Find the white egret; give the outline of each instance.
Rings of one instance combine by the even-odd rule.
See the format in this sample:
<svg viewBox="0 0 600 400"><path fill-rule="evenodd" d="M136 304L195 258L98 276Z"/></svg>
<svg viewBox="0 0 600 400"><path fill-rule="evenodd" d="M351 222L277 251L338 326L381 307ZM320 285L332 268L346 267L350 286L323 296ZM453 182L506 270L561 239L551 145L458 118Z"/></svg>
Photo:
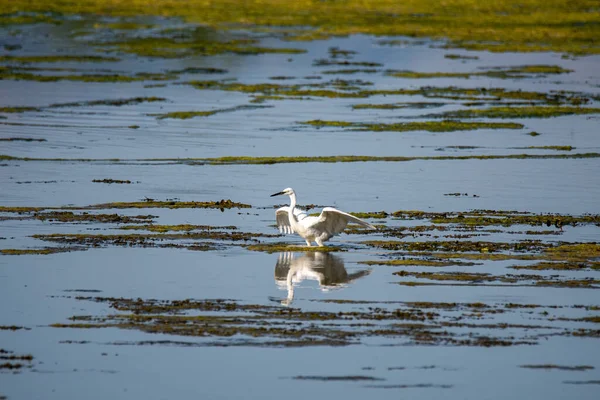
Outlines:
<svg viewBox="0 0 600 400"><path fill-rule="evenodd" d="M287 188L270 196L286 195L290 196L290 206L281 207L276 212L276 219L279 230L283 233L297 233L306 241L307 246L311 246L312 241L316 242L318 246L324 246L323 242L340 233L344 230L348 223L355 223L371 229L377 229L374 226L356 217L344 212L331 207L325 207L319 216L308 216L301 211L296 209L296 196L293 188Z"/></svg>

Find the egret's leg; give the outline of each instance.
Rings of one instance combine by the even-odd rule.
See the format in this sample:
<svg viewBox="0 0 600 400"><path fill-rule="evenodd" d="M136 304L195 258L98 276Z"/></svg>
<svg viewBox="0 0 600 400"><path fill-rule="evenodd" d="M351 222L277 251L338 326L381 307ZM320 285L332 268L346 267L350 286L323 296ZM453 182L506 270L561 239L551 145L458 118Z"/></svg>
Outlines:
<svg viewBox="0 0 600 400"><path fill-rule="evenodd" d="M309 240L305 239L306 243L307 243L307 247L311 247L311 242Z"/></svg>
<svg viewBox="0 0 600 400"><path fill-rule="evenodd" d="M324 245L320 238L315 238L315 242L319 245L317 246L324 247Z"/></svg>

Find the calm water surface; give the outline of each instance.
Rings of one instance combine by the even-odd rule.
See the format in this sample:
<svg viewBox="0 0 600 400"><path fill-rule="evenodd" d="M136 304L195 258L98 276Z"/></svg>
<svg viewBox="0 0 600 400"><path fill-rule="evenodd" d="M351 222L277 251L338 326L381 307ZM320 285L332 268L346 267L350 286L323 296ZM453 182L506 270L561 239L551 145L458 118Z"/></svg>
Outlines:
<svg viewBox="0 0 600 400"><path fill-rule="evenodd" d="M402 268L360 263L367 260L383 259L390 254L362 243L367 240L392 240L382 233L340 235L329 243L348 251L330 254L252 252L232 242L208 252L185 249L107 246L53 255L0 255L0 326L25 328L0 330L0 348L17 355L31 354L34 358L19 372L0 368L0 394L10 399L202 398L366 398L562 398L596 399L599 393L600 357L597 323L572 321L597 316L600 297L596 288L538 287L517 285L405 286L395 272ZM185 74L161 87L145 87L149 82L119 83L43 82L0 80L0 107L41 107L24 113L0 113L0 138L46 139L40 142L1 141L0 154L49 160L2 160L0 168L0 205L57 207L140 201L144 199L194 201L229 199L252 205L250 209L213 210L197 209L107 209L89 212L128 215L153 214L155 224L233 225L243 232L275 235L272 193L291 185L299 194L299 202L357 212L505 210L572 215L597 214L600 195L600 158L424 160L401 162L322 163L259 165L200 165L148 159L207 158L229 156L466 156L591 153L600 150L598 115L510 119L525 126L521 129L488 129L448 132L358 132L337 128L315 128L298 123L314 119L382 123L432 120L427 114L464 109L459 100L443 100L441 105L429 109L352 110L352 104L439 101L421 96L377 96L359 99L306 98L268 101L257 107L190 119L158 119L148 114L178 111L204 111L252 104L249 94L218 90L198 90L179 82L231 78L247 84L275 83L294 84L342 79L370 81L369 89L418 88L424 86L578 92L593 96L600 95L600 56L564 59L558 54L501 54L443 50L435 43L391 47L377 44L381 38L354 36L315 42L288 43L267 37L261 45L307 49L305 54L227 55L168 60L123 56L122 61L85 66L132 72L161 72L192 67L226 68L224 75ZM424 345L404 336L364 335L344 346L273 346L266 337L194 337L109 327L101 329L55 328L51 324L72 322L70 316L107 316L121 313L107 303L80 299L76 296L178 300L230 299L239 303L320 312L368 312L376 307L393 309L408 302L481 303L494 307L515 304L549 307L472 317L475 324L512 324L508 329L463 327L455 329L466 338L472 332L533 342L508 346ZM59 233L120 234L119 224L75 223L15 219L16 213L1 213L0 249L31 249L53 246L30 235ZM488 67L555 64L574 71L563 75L513 79L475 78L401 79L384 74L388 69L424 72L474 72ZM88 51L57 27L25 27L19 36L2 27L4 41L24 46L9 55L45 55L63 51ZM474 239L503 242L536 238L548 243L600 242L600 231L593 225L569 226L543 235L511 234L529 227L511 227ZM333 46L358 52L350 60L382 63L377 73L326 75L323 71L342 68L313 66L314 59L327 58ZM140 97L161 96L167 101L120 106L94 105L52 108L51 104ZM458 272L513 273L511 260L445 268ZM582 328L597 332L588 336L558 335L539 336L539 329L520 325L546 325L553 319L551 333ZM539 271L539 275L599 279L597 269L583 272ZM299 236L259 238L262 243L284 242L301 246ZM390 218L382 222L391 227L419 225L413 221ZM403 241L450 240L440 233L424 237L408 236ZM447 53L478 55L478 60L448 60ZM133 184L104 184L91 181L104 178L131 180ZM521 365L587 366L591 368L525 368ZM63 62L42 67L82 68L82 64ZM542 146L573 146L571 151L547 150ZM292 287L285 281L292 270L296 275ZM268 79L274 76L294 77L283 81ZM410 271L433 271L418 265ZM440 311L449 322L455 314Z"/></svg>

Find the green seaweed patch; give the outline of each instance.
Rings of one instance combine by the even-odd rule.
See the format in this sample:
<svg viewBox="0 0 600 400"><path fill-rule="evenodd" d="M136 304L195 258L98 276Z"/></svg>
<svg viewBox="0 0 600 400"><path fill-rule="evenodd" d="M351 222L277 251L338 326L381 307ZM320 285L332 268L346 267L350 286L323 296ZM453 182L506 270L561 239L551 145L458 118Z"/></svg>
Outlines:
<svg viewBox="0 0 600 400"><path fill-rule="evenodd" d="M535 344L539 339L548 337L544 334L531 332L532 325L489 324L481 325L465 322L454 322L463 319L480 319L483 314L492 314L506 311L480 303L451 304L421 303L405 303L400 308L382 307L367 307L369 302L335 302L341 309L334 311L315 311L286 307L256 304L246 304L224 299L150 300L121 298L78 296L77 300L104 303L119 312L112 314L71 316L69 323L55 323L52 327L64 329L95 329L113 327L151 333L196 337L200 346L323 346L359 344L366 338L375 337L393 340L395 344L400 337L409 343L418 345L505 346L524 344ZM508 337L483 335L480 330L499 332L511 327L527 329L526 338L516 335ZM560 335L589 335L593 333L562 327ZM468 332L453 330L444 327L469 327ZM150 341L146 344L159 344L161 341ZM166 340L164 344L174 343Z"/></svg>
<svg viewBox="0 0 600 400"><path fill-rule="evenodd" d="M401 132L414 131L445 132L474 130L485 129L522 129L524 125L517 123L472 122L467 122L452 120L397 123L386 124L384 123L373 124L375 123L356 123L341 121L312 120L299 123L309 125L319 128L326 127L336 127L353 128L350 130L363 131L376 131L374 132L387 131Z"/></svg>
<svg viewBox="0 0 600 400"><path fill-rule="evenodd" d="M330 156L259 157L241 156L228 156L213 158L160 158L138 159L100 159L78 158L44 158L18 157L0 154L0 161L50 162L94 163L98 162L109 163L138 163L143 162L147 163L168 162L172 164L201 165L254 165L300 163L326 163L349 162L402 162L422 160L475 160L524 159L571 159L600 158L600 153L591 152L589 153L561 154L524 154L490 155L434 156L359 156L350 155ZM4 209L0 205L0 211ZM76 209L75 206L68 209Z"/></svg>
<svg viewBox="0 0 600 400"><path fill-rule="evenodd" d="M596 114L600 113L600 108L594 108L559 106L522 106L518 107L493 107L482 109L474 109L451 111L439 114L429 115L433 117L450 118L541 118L548 118L567 115L579 115Z"/></svg>
<svg viewBox="0 0 600 400"><path fill-rule="evenodd" d="M246 37L231 38L222 40L206 35L193 34L187 38L165 37L131 37L113 41L94 43L109 51L119 51L144 57L161 58L178 58L202 55L209 56L226 53L232 53L242 55L251 55L275 53L284 54L297 54L306 53L305 49L289 48L262 47L256 45L258 40Z"/></svg>
<svg viewBox="0 0 600 400"><path fill-rule="evenodd" d="M221 226L199 225L184 224L180 225L160 225L152 224L150 225L130 225L122 226L118 229L127 230L143 230L153 232L158 232L160 233L176 231L182 231L186 232L200 230L206 231L215 230L235 230L239 228L232 226Z"/></svg>
<svg viewBox="0 0 600 400"><path fill-rule="evenodd" d="M54 3L18 0L5 5L3 23L31 23L40 18L40 14L21 16L20 12L45 12L42 16L66 14L94 14L116 16L146 15L151 10L153 14L168 17L182 17L187 21L217 28L234 30L243 27L284 27L289 29L282 35L289 40L298 35L303 40L326 38L332 35L367 34L379 36L399 36L421 38L443 39L447 43L442 47L501 52L555 52L582 55L600 53L595 40L598 36L597 17L587 2L568 2L564 0L550 3L539 0L526 0L516 8L513 1L503 0L495 2L493 7L473 7L470 0L460 0L448 3L412 0L403 1L401 10L396 2L375 0L339 2L297 2L290 4L276 0L226 1L216 3L193 0L180 4L176 2L158 2L149 7L149 1L112 2L109 9L104 1L96 0L75 1L69 0ZM351 57L354 53L339 49L330 51L331 57ZM296 27L310 27L313 29L300 29ZM278 28L273 28L271 33L276 33ZM296 33L290 31L290 27L296 29ZM419 41L410 41L412 46ZM55 17L46 22L54 22Z"/></svg>
<svg viewBox="0 0 600 400"><path fill-rule="evenodd" d="M115 214L93 214L85 212L81 213L75 213L67 211L53 211L49 212L44 212L34 213L31 218L43 221L69 223L84 223L88 222L101 223L115 223L119 224L126 223L147 223L156 217L152 215L143 215L131 216Z"/></svg>
<svg viewBox="0 0 600 400"><path fill-rule="evenodd" d="M587 270L589 269L600 270L600 262L541 262L531 265L519 265L508 267L517 270L548 270L579 271Z"/></svg>
<svg viewBox="0 0 600 400"><path fill-rule="evenodd" d="M472 77L485 77L505 79L515 79L545 76L551 74L561 74L573 72L571 70L554 65L524 65L516 67L495 67L484 71L470 72L421 72L404 70L402 71L388 71L387 74L394 77L415 79L432 78L461 78L468 79Z"/></svg>
<svg viewBox="0 0 600 400"><path fill-rule="evenodd" d="M528 146L527 149L536 149L547 150L566 151L571 151L577 148L570 146Z"/></svg>
<svg viewBox="0 0 600 400"><path fill-rule="evenodd" d="M371 376L361 375L341 375L337 376L305 375L298 375L291 378L297 380L327 381L383 381L386 379Z"/></svg>
<svg viewBox="0 0 600 400"><path fill-rule="evenodd" d="M445 56L443 57L447 59L458 60L478 60L479 58L478 56L470 55L464 55L458 54L451 53L443 55Z"/></svg>
<svg viewBox="0 0 600 400"><path fill-rule="evenodd" d="M594 259L594 265L597 266L598 262L597 262L600 258L600 244L596 243L579 243L577 244L564 244L546 249L544 255L547 259L555 261L561 261L573 263L574 262L580 262L587 263Z"/></svg>
<svg viewBox="0 0 600 400"><path fill-rule="evenodd" d="M534 369L554 370L571 371L582 371L591 370L595 368L595 367L588 365L582 365L570 366L551 364L528 364L524 365L520 365L519 368Z"/></svg>
<svg viewBox="0 0 600 400"><path fill-rule="evenodd" d="M387 212L383 211L378 211L380 212L351 212L350 214L356 217L363 219L367 219L371 218L378 219L384 219L388 218L389 214Z"/></svg>
<svg viewBox="0 0 600 400"><path fill-rule="evenodd" d="M41 138L33 138L15 137L12 137L8 138L0 138L0 141L4 141L9 142L15 141L34 142L45 142L48 140Z"/></svg>
<svg viewBox="0 0 600 400"><path fill-rule="evenodd" d="M232 112L243 110L248 110L266 108L271 106L253 105L242 105L234 107L204 111L182 111L172 112L160 114L147 114L153 116L160 120L165 119L188 119L196 117L205 117L217 114L217 113Z"/></svg>
<svg viewBox="0 0 600 400"><path fill-rule="evenodd" d="M49 247L37 249L0 249L0 254L5 255L46 255L69 252L85 250L84 248L71 246L72 247Z"/></svg>
<svg viewBox="0 0 600 400"><path fill-rule="evenodd" d="M474 252L485 253L491 253L503 251L513 251L517 252L534 251L539 251L550 247L553 245L537 240L527 240L511 243L504 242L470 241L434 241L422 242L388 241L375 240L363 242L365 244L372 247L388 250L416 252L461 252L470 253Z"/></svg>
<svg viewBox="0 0 600 400"><path fill-rule="evenodd" d="M436 281L432 283L420 281L402 281L397 283L402 285L411 286L442 285L455 285L465 284L471 286L504 284L524 286L534 286L570 288L584 288L593 289L600 288L600 280L591 278L579 279L562 279L555 276L547 277L539 275L495 275L488 273L444 272L418 272L402 270L392 273L402 278L409 277L424 280Z"/></svg>
<svg viewBox="0 0 600 400"><path fill-rule="evenodd" d="M251 208L251 205L236 202L229 200L224 200L204 202L188 201L160 201L149 199L145 201L133 202L117 202L83 206L42 207L17 206L13 207L9 206L0 206L0 212L11 213L16 213L39 212L46 210L100 210L104 209L157 208L173 209L188 208L198 208L219 209L223 212L225 209L240 208Z"/></svg>
<svg viewBox="0 0 600 400"><path fill-rule="evenodd" d="M446 260L436 259L435 260L429 259L416 259L413 258L409 259L380 260L362 261L358 264L365 264L370 266L374 265L389 266L421 266L431 267L462 266L472 266L478 264L471 262L466 262Z"/></svg>
<svg viewBox="0 0 600 400"><path fill-rule="evenodd" d="M0 107L0 112L5 113L19 113L35 111L40 111L40 108L34 107Z"/></svg>
<svg viewBox="0 0 600 400"><path fill-rule="evenodd" d="M404 103L380 104L356 104L352 105L352 109L374 109L389 110L404 109L408 108L413 109L421 109L441 107L447 105L447 103L439 102L402 102Z"/></svg>
<svg viewBox="0 0 600 400"><path fill-rule="evenodd" d="M35 56L11 56L5 55L0 57L0 62L32 63L46 63L79 62L77 63L86 62L96 63L103 62L117 62L121 60L116 57L101 56L95 55L57 55Z"/></svg>
<svg viewBox="0 0 600 400"><path fill-rule="evenodd" d="M178 75L181 74L224 74L228 72L227 70L219 68L209 67L189 67L184 69L172 70L168 70L169 73Z"/></svg>
<svg viewBox="0 0 600 400"><path fill-rule="evenodd" d="M539 255L517 254L491 253L487 252L474 253L454 252L436 252L425 251L421 252L415 252L405 253L408 255L422 257L434 257L438 259L460 259L471 260L494 261L517 260L535 260L539 259Z"/></svg>
<svg viewBox="0 0 600 400"><path fill-rule="evenodd" d="M447 87L428 86L415 89L367 89L363 87L372 85L372 82L356 81L348 81L337 79L332 81L316 83L296 84L277 84L273 83L245 84L237 82L209 80L198 80L185 82L197 89L234 91L256 95L269 96L281 96L285 98L319 97L332 98L367 98L373 96L422 96L427 98L495 102L503 100L552 104L567 104L578 105L587 103L597 98L592 95L576 92L559 91L539 92L516 90L508 90L504 88L467 88L451 86ZM334 88L339 90L332 90L328 88Z"/></svg>
<svg viewBox="0 0 600 400"><path fill-rule="evenodd" d="M151 29L156 26L152 24L142 23L131 21L120 21L104 24L96 27L102 29L104 28L112 30L138 30Z"/></svg>
<svg viewBox="0 0 600 400"><path fill-rule="evenodd" d="M8 330L12 331L23 330L31 330L31 328L29 328L21 326L12 325L8 326L4 325L0 325L0 330ZM22 357L27 357L29 356L9 356L2 355L2 352L0 352L0 359L4 360L7 359L17 359L17 357L19 357L19 359L25 359ZM32 357L30 356L32 360Z"/></svg>
<svg viewBox="0 0 600 400"><path fill-rule="evenodd" d="M223 209L242 208L251 208L251 206L247 204L235 202L231 200L224 200L204 202L190 201L164 201L146 200L148 201L130 202L116 202L93 205L82 207L70 207L73 209L118 209L141 208L165 208L169 209L192 208L207 208L225 210ZM65 210L65 207L60 208Z"/></svg>
<svg viewBox="0 0 600 400"><path fill-rule="evenodd" d="M478 211L459 213L425 213L405 211L395 211L392 216L405 219L430 219L432 223L439 224L455 224L465 226L504 226L506 227L514 225L547 226L554 226L558 228L569 225L575 226L581 224L591 224L600 225L600 215L589 215L591 214L577 216L556 214L491 213L486 211Z"/></svg>
<svg viewBox="0 0 600 400"><path fill-rule="evenodd" d="M0 80L19 80L43 82L51 82L66 81L98 83L124 83L144 81L159 81L172 80L178 78L174 75L161 73L137 73L130 75L114 73L98 74L87 74L55 75L38 74L23 72L13 68L0 66Z"/></svg>
<svg viewBox="0 0 600 400"><path fill-rule="evenodd" d="M313 61L313 66L317 67L318 66L341 66L348 67L352 66L357 67L357 66L364 67L382 67L383 64L375 62L364 62L344 60L334 59L328 59L320 58L322 59L317 59Z"/></svg>
<svg viewBox="0 0 600 400"><path fill-rule="evenodd" d="M138 97L117 99L108 99L87 101L64 103L57 103L49 105L48 108L78 107L99 106L116 106L118 107L128 105L135 105L143 103L163 102L168 99L162 97L148 96L143 97L142 96Z"/></svg>
<svg viewBox="0 0 600 400"><path fill-rule="evenodd" d="M252 84L245 84L237 82L230 82L209 80L201 81L191 81L185 82L197 89L206 90L216 90L233 91L252 94L256 96L270 96L271 99L286 98L320 97L331 98L345 98L368 97L369 93L364 91L357 91L358 85L364 86L371 83L360 81L347 81L339 79L329 82L305 84L289 84L289 85L270 83ZM331 90L330 87L338 89L339 90Z"/></svg>
<svg viewBox="0 0 600 400"><path fill-rule="evenodd" d="M7 25L7 26L14 25L26 25L42 23L49 24L59 25L63 22L55 16L49 13L39 12L41 13L23 13L21 8L21 10L16 10L12 13L5 13L0 16L0 26Z"/></svg>
<svg viewBox="0 0 600 400"><path fill-rule="evenodd" d="M369 68L357 69L359 68L355 68L353 69L344 69L330 70L322 71L322 74L332 75L343 74L348 74L367 73L371 74L373 73L377 73L381 71L379 69Z"/></svg>
<svg viewBox="0 0 600 400"><path fill-rule="evenodd" d="M106 179L96 179L92 180L92 182L97 183L116 184L130 184L133 182L129 180L121 180L109 178L104 178Z"/></svg>
<svg viewBox="0 0 600 400"><path fill-rule="evenodd" d="M139 247L180 248L188 248L188 244L176 243L163 243L167 240L175 241L180 240L202 240L225 241L256 241L256 237L274 237L278 235L263 234L246 232L234 232L212 231L204 230L202 231L181 231L173 233L127 234L36 234L32 235L33 238L51 242L90 247L112 246ZM213 249L212 244L199 242L190 245L198 247L190 250L202 250L205 245L209 246L208 249Z"/></svg>
<svg viewBox="0 0 600 400"><path fill-rule="evenodd" d="M332 252L344 252L348 250L339 247L331 246L304 246L292 245L285 243L261 243L259 244L255 244L244 246L249 250L253 251L257 251L269 253L282 252L323 252L327 253Z"/></svg>

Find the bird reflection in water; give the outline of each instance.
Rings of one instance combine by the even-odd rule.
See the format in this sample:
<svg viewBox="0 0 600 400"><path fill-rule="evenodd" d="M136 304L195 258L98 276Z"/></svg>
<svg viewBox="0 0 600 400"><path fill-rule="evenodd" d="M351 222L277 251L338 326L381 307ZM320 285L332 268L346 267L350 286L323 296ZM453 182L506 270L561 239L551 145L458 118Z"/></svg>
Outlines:
<svg viewBox="0 0 600 400"><path fill-rule="evenodd" d="M345 269L343 260L341 258L325 252L309 252L301 254L290 252L279 253L278 259L275 269L275 280L278 286L288 292L287 299L280 301L284 305L290 305L294 298L294 286L305 280L315 280L319 282L319 286L322 291L327 291L342 288L356 280L369 274L371 270L363 270L350 274Z"/></svg>

